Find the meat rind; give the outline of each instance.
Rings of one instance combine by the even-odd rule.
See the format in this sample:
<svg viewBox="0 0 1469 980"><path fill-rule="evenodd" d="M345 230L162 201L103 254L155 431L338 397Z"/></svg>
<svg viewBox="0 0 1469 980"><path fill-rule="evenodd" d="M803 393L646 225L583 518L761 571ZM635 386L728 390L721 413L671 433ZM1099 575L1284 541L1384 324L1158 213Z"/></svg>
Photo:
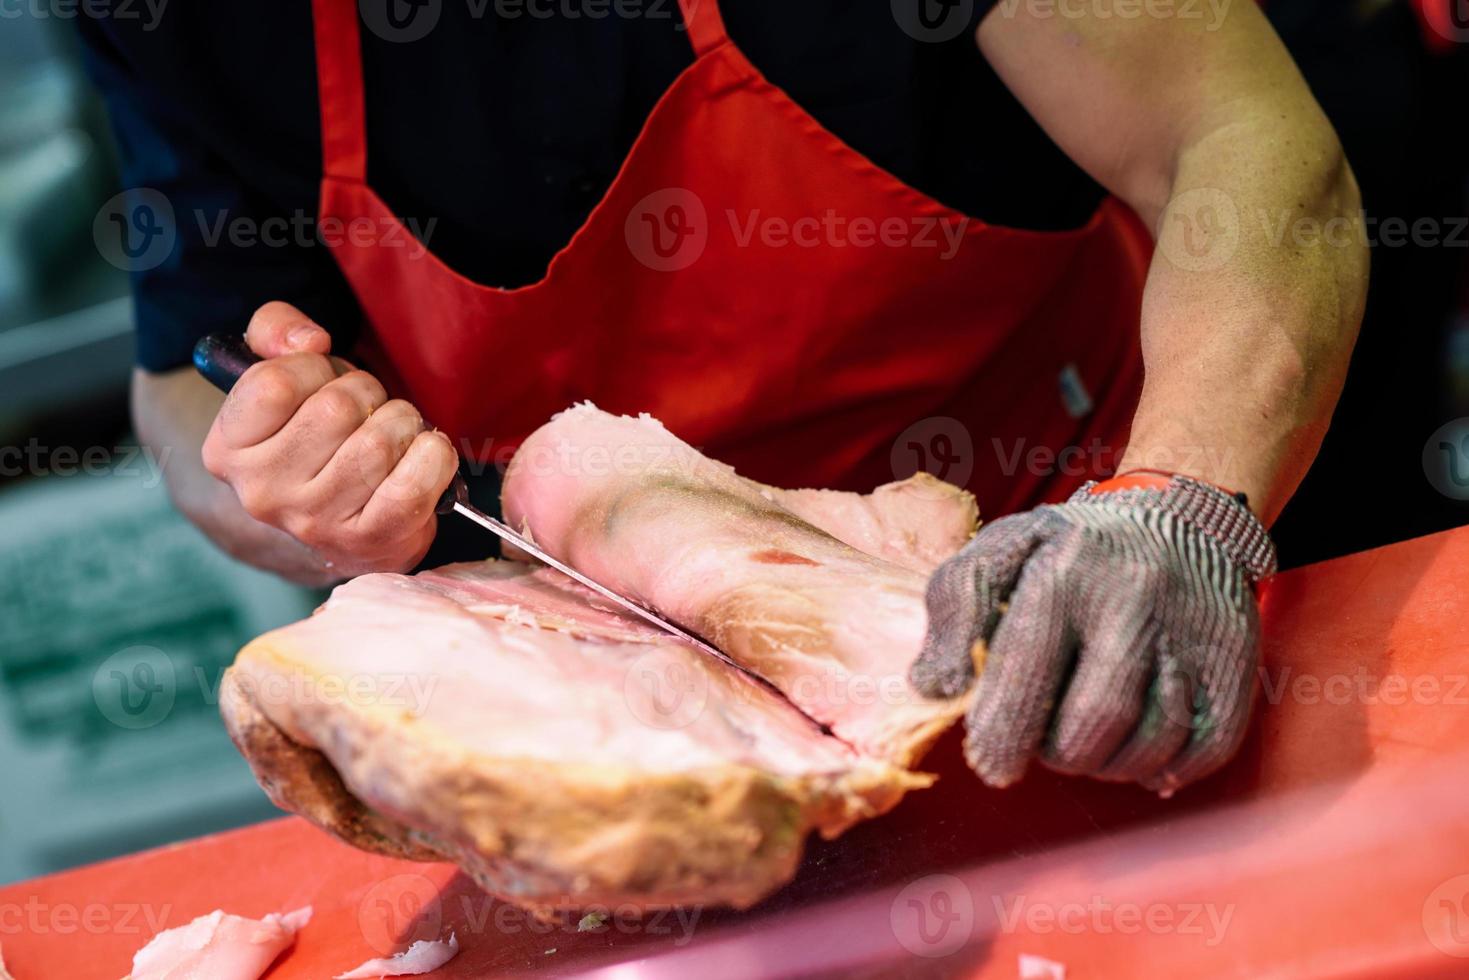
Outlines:
<svg viewBox="0 0 1469 980"><path fill-rule="evenodd" d="M230 733L273 799L359 847L399 857L456 862L489 892L545 911L599 905L751 904L792 875L810 829L831 836L894 805L908 789L927 785L929 778L862 757L816 730L775 696L732 671L711 674L698 716L669 718L677 727L652 726L606 677L633 672L651 653L664 671L686 659L702 668L703 655L614 613L597 612L573 623L556 601L545 601L550 574L515 563L477 563L419 577L367 576L341 588L312 619L265 635L243 650L221 687L221 704ZM544 715L540 700L579 693L555 716ZM420 635L423 648L397 654L392 635ZM488 594L505 600L519 594L520 603L485 603L492 611L468 611ZM433 682L412 694L401 682L405 673ZM381 656L369 650L371 636L390 628ZM550 630L533 621L547 608L559 626ZM744 745L740 727L760 725L754 744ZM526 650L552 652L538 664ZM508 617L501 605L519 606L522 614ZM563 671L559 685L548 680L546 671ZM478 720L474 732L454 726Z"/></svg>

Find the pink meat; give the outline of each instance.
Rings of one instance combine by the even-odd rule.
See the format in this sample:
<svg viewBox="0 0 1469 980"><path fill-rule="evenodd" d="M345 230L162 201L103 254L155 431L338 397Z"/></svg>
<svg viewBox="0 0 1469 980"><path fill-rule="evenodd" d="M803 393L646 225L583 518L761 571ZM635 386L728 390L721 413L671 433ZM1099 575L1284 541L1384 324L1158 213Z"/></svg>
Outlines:
<svg viewBox="0 0 1469 980"><path fill-rule="evenodd" d="M287 914L270 914L259 920L230 915L218 910L182 926L160 932L135 955L131 972L126 980L257 980L278 956L293 944L295 935L311 918L311 908L307 907Z"/></svg>
<svg viewBox="0 0 1469 980"><path fill-rule="evenodd" d="M970 517L938 520L930 531L915 531L908 508L924 512L928 505L921 485L887 492L878 503L847 494L777 490L740 477L729 467L701 455L651 418L615 417L584 404L562 413L527 439L507 470L503 496L506 517L554 555L709 639L739 662L771 681L795 703L863 755L906 765L954 715L954 704L923 699L907 684L907 670L922 644L926 571L962 544L973 528L972 510L937 495L934 511Z"/></svg>
<svg viewBox="0 0 1469 980"><path fill-rule="evenodd" d="M426 940L415 942L406 950L391 957L372 959L349 971L336 976L334 980L376 980L374 978L419 975L431 972L445 965L458 954L459 948L456 936L452 934L447 941L432 941Z"/></svg>

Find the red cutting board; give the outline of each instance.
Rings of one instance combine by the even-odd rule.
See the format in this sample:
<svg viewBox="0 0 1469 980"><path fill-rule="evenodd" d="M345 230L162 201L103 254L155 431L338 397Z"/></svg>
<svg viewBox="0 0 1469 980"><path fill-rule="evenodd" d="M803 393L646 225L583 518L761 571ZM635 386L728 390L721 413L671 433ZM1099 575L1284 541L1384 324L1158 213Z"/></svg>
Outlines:
<svg viewBox="0 0 1469 980"><path fill-rule="evenodd" d="M16 980L120 978L155 927L179 925L216 908L251 916L312 904L316 917L268 976L321 980L417 938L456 931L464 951L437 978L581 973L674 978L883 975L1015 977L1021 953L1066 964L1069 977L1369 978L1469 976L1469 623L1469 527L1282 574L1265 594L1266 682L1252 738L1227 770L1165 802L1132 787L1104 785L1038 771L1010 791L988 791L962 769L956 734L941 743L926 764L943 776L938 785L834 842L814 842L798 880L752 911L672 914L643 922L615 914L596 932L545 926L483 896L449 865L415 865L358 853L292 817L0 889L0 945Z"/></svg>

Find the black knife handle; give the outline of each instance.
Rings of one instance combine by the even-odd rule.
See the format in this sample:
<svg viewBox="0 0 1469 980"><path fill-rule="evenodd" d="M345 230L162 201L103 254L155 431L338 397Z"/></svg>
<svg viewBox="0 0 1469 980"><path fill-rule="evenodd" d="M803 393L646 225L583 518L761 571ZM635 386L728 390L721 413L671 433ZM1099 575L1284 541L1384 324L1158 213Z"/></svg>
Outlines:
<svg viewBox="0 0 1469 980"><path fill-rule="evenodd" d="M197 372L222 392L228 393L249 367L263 360L249 348L242 335L219 333L206 336L197 342L193 350L193 362ZM462 470L456 474L436 504L435 513L443 516L453 510L455 502L468 502L468 489Z"/></svg>
<svg viewBox="0 0 1469 980"><path fill-rule="evenodd" d="M262 359L249 348L242 335L220 333L206 336L198 341L193 350L193 362L199 374L221 391L228 393L248 368Z"/></svg>

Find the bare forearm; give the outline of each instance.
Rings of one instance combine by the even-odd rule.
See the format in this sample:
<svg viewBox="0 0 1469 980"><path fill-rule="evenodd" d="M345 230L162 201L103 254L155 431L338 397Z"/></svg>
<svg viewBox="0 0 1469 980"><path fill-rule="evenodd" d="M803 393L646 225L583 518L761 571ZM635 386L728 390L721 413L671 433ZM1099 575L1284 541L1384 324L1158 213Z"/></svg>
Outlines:
<svg viewBox="0 0 1469 980"><path fill-rule="evenodd" d="M1363 308L1368 268L1357 189L1336 137L1289 55L1253 2L1227 4L1216 21L1179 17L1041 16L1032 5L1002 5L981 25L978 42L1001 76L1061 147L1104 186L1132 206L1160 237L1144 296L1141 326L1146 372L1143 396L1121 466L1170 469L1249 493L1251 505L1267 523L1275 518L1315 455L1339 392Z"/></svg>
<svg viewBox="0 0 1469 980"><path fill-rule="evenodd" d="M233 490L205 471L199 450L225 397L189 369L157 374L136 370L132 386L132 404L135 428L142 443L163 461L168 489L176 507L220 547L241 560L301 584L315 586L330 584L338 578L311 550L288 535L251 518L241 506Z"/></svg>
<svg viewBox="0 0 1469 980"><path fill-rule="evenodd" d="M1170 203L1156 224L1160 236L1144 296L1141 331L1147 378L1122 468L1151 467L1186 473L1248 494L1253 509L1268 524L1274 520L1314 459L1339 394L1364 306L1368 264L1357 187L1333 133L1323 120L1294 118L1262 108L1260 116L1218 130L1181 153Z"/></svg>

